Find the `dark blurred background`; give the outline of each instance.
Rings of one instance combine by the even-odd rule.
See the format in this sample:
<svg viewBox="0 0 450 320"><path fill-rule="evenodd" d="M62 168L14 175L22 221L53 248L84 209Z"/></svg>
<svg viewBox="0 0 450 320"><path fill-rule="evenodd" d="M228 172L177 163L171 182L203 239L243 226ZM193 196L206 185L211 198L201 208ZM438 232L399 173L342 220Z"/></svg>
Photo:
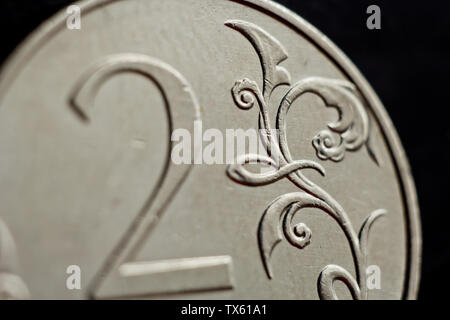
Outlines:
<svg viewBox="0 0 450 320"><path fill-rule="evenodd" d="M422 275L419 299L444 299L449 297L447 270L450 270L449 207L444 201L450 201L449 183L450 179L450 121L446 113L449 107L450 47L450 2L434 0L409 2L405 1L327 0L276 0L300 15L324 33L345 52L366 77L382 100L398 131L412 168L420 203L423 234L423 252ZM44 20L74 1L62 0L0 0L0 22L1 38L0 61L1 63L27 35ZM370 30L366 28L367 6L377 4L381 9L381 30Z"/></svg>

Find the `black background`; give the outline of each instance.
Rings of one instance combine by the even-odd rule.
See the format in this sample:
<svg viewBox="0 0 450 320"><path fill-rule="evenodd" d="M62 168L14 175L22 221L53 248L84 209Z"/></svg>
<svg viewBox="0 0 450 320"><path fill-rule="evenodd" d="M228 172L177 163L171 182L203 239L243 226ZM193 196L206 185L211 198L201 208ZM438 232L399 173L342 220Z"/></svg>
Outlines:
<svg viewBox="0 0 450 320"><path fill-rule="evenodd" d="M450 276L449 227L449 205L444 203L449 200L450 128L446 112L449 107L450 45L450 3L434 0L409 2L405 1L327 0L277 0L282 4L303 17L324 33L343 50L363 73L382 100L397 129L409 159L419 198L424 242L421 286L419 293L419 299L444 299L450 296L446 293ZM44 20L74 1L62 0L0 0L0 28L1 36L0 63L4 60L23 39L29 33ZM366 9L371 3L381 7L382 30L368 30L366 26Z"/></svg>

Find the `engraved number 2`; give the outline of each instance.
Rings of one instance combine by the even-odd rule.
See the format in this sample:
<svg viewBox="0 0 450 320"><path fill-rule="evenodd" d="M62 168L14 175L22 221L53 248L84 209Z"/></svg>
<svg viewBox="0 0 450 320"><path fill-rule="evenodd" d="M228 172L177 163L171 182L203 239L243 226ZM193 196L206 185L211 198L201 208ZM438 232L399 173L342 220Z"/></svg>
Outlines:
<svg viewBox="0 0 450 320"><path fill-rule="evenodd" d="M155 188L132 223L119 241L90 286L87 293L93 298L124 297L132 297L206 290L231 289L232 285L230 276L231 256L219 256L187 258L144 262L136 262L132 260L147 236L155 227L159 219L189 173L192 166L188 164L174 165L168 156L163 172ZM199 106L190 86L180 73L168 65L154 58L140 54L125 53L105 57L78 81L70 97L70 106L82 120L89 120L89 110L93 107L95 97L101 85L111 77L121 73L130 72L142 75L155 83L163 96L168 117L170 132L180 127L189 130L193 136L194 121L200 119ZM167 281L168 272L173 280Z"/></svg>

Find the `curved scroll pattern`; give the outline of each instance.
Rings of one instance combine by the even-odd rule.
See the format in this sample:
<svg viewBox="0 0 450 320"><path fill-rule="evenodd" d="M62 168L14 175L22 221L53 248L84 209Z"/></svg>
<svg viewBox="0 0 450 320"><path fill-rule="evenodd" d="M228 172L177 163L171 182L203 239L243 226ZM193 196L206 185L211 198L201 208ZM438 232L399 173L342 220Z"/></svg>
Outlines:
<svg viewBox="0 0 450 320"><path fill-rule="evenodd" d="M280 129L280 145L284 153L290 158L286 136L286 119L288 111L293 101L305 93L313 93L322 98L327 107L334 107L338 110L340 117L338 121L328 124L328 128L319 132L313 139L313 144L320 159L325 160L341 161L344 157L346 151L353 151L357 150L367 141L369 132L368 117L361 102L356 95L356 89L353 84L346 81L321 78L315 77L311 77L299 82L290 89L283 99L278 112L277 121L277 125Z"/></svg>
<svg viewBox="0 0 450 320"><path fill-rule="evenodd" d="M234 165L230 165L227 170L229 177L236 182L250 186L258 186L270 184L286 177L302 191L282 195L269 204L260 221L258 237L262 259L268 278L274 277L270 262L273 250L284 238L293 246L303 249L309 245L312 237L312 232L308 226L303 223L293 224L293 217L304 208L317 208L332 217L338 224L349 242L355 266L356 277L342 267L335 265L328 265L322 270L318 279L318 292L321 299L338 299L333 286L335 281L342 281L350 291L354 299L367 299L366 272L367 245L370 228L374 222L386 212L382 208L371 213L362 226L358 235L347 214L338 202L324 190L303 175L301 170L314 169L324 176L325 172L324 168L316 162L308 160L293 160L289 149L286 134L286 120L288 112L294 101L306 93L311 93L321 98L326 106L336 108L339 115L337 121L328 124L327 128L319 132L313 139L312 144L316 151L318 158L322 160L343 161L346 151L356 151L365 145L377 166L379 162L369 143L369 117L354 85L348 81L316 77L305 78L290 87L280 103L274 129L269 116L269 100L274 88L281 85L290 85L290 76L287 70L278 64L287 59L287 52L277 40L263 29L251 23L237 20L228 20L225 25L243 34L252 44L260 59L264 78L262 92L255 81L247 79L237 81L231 91L235 103L239 108L247 110L257 105L259 109L259 125L263 132L262 139L268 154L279 156L278 162L267 156L248 154L239 157ZM244 167L251 163L263 163L276 169L270 172L258 173L251 172ZM275 134L276 129L279 133L279 139Z"/></svg>

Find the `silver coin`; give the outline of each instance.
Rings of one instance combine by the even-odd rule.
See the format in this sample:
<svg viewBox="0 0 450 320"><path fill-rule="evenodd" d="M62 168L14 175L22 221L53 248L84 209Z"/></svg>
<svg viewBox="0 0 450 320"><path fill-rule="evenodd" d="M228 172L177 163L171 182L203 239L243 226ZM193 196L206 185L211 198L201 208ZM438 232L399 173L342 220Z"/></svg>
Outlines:
<svg viewBox="0 0 450 320"><path fill-rule="evenodd" d="M42 25L16 51L1 70L0 95L0 295L4 298L62 299L105 298L264 299L409 299L416 298L420 265L420 224L416 195L405 154L389 117L373 90L352 63L331 41L300 17L271 1L255 0L93 0L76 3L80 16L71 17L66 9ZM230 155L228 148L239 130L257 133L265 154L246 150ZM178 154L187 161L174 161L175 148L188 147ZM186 133L183 141L174 139L174 132ZM80 18L78 27L70 28L71 19Z"/></svg>

